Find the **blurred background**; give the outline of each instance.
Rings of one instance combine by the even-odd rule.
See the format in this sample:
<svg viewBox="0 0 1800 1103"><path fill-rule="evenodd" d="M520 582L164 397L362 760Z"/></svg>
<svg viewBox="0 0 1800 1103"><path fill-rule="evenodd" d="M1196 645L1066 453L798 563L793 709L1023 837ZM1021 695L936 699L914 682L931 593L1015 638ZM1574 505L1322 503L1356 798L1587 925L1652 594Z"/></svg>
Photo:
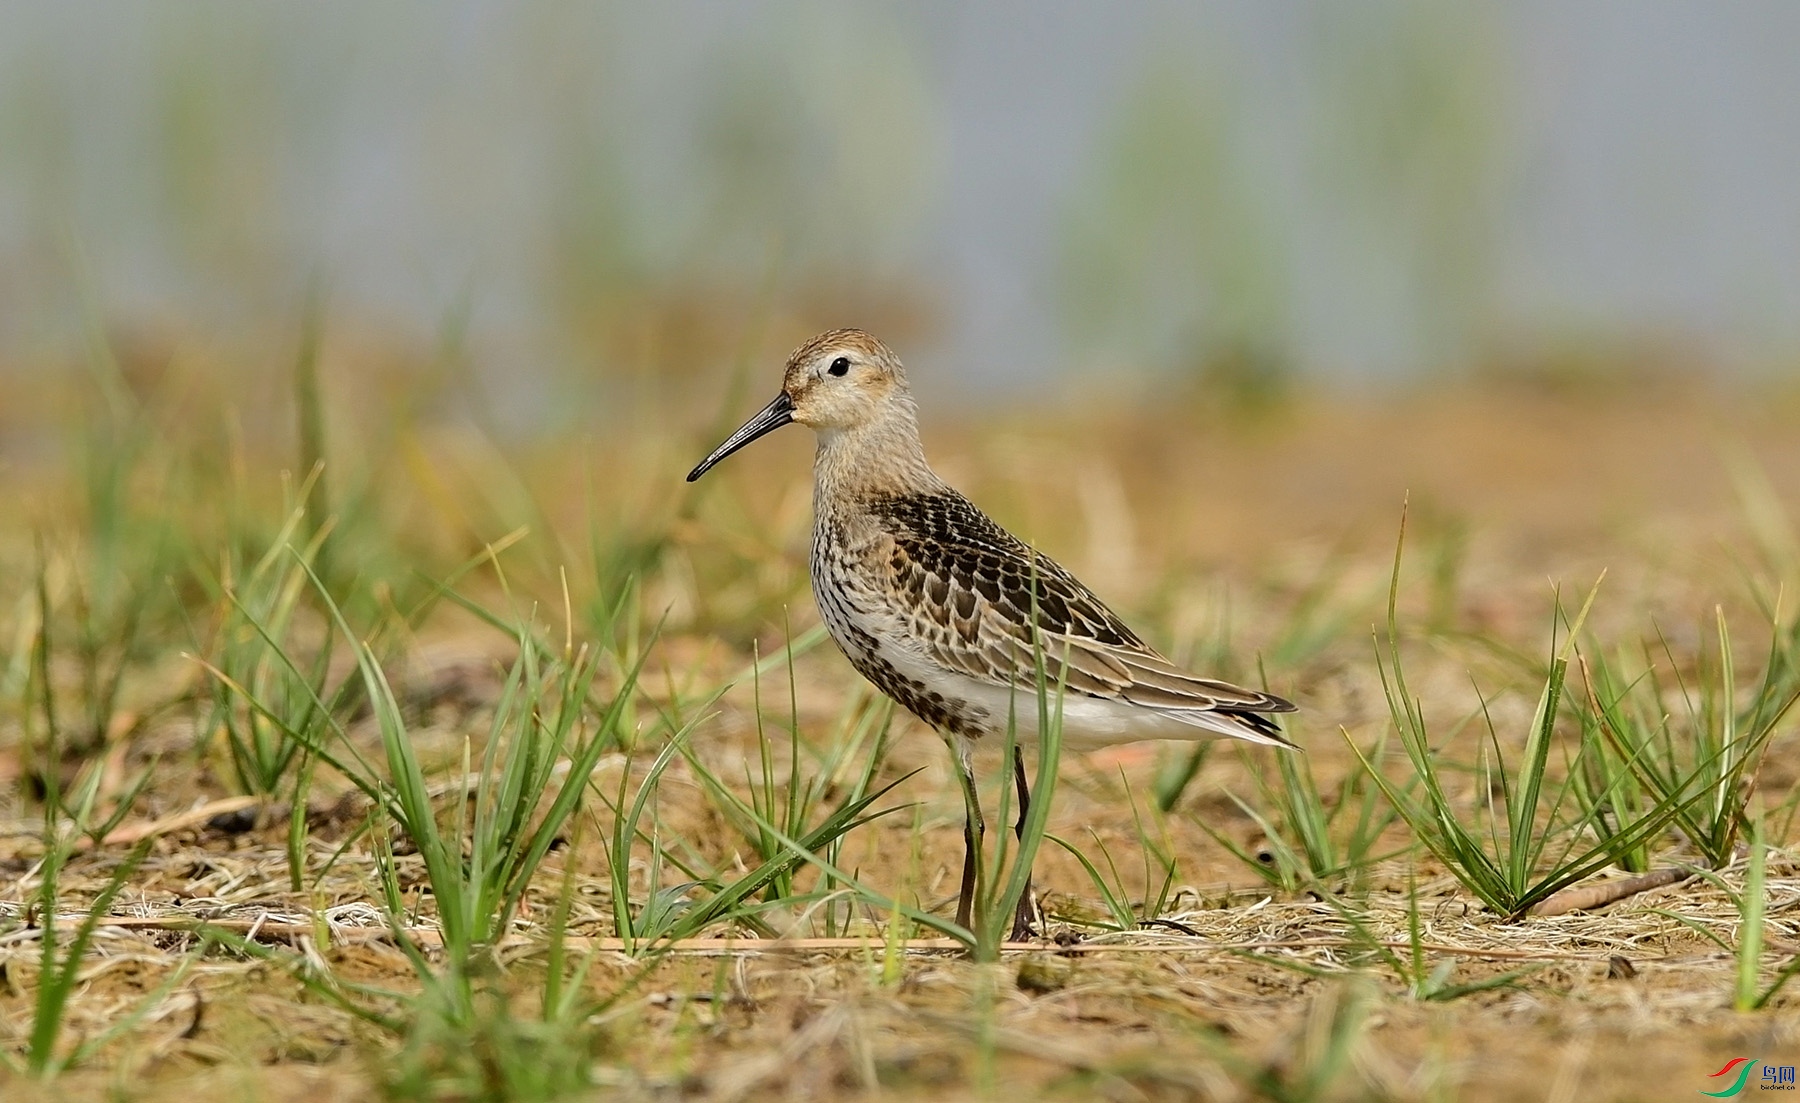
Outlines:
<svg viewBox="0 0 1800 1103"><path fill-rule="evenodd" d="M1552 824L1559 865L1592 833L1622 869L1648 869L1685 779L1701 777L1713 827L1681 830L1722 870L1741 838L1790 847L1769 865L1769 899L1791 903L1800 760L1790 737L1800 687L1800 4L1794 0L0 0L0 964L27 954L88 1009L62 1032L97 1046L123 1028L128 1072L93 1070L101 1086L213 1068L241 1095L252 1074L287 1099L317 1065L376 1072L374 1026L323 1026L318 1003L266 1003L233 1018L174 930L95 940L128 969L82 965L5 925L54 909L58 866L20 847L57 793L99 793L111 824L167 822L228 794L280 797L294 812L219 828L201 852L158 843L131 907L256 907L263 917L392 912L400 889L359 901L389 866L320 740L379 753L348 640L371 640L415 748L444 798L468 793L472 742L517 698L501 673L541 629L543 648L594 658L622 807L628 779L672 766L642 826L571 832L614 912L609 932L688 911L701 880L774 855L743 811L847 801L862 747L887 746L872 693L824 640L809 591L810 433L772 436L691 487L681 478L776 387L783 356L819 330L860 326L904 357L934 466L1001 523L1064 563L1174 661L1302 703L1285 730L1312 753L1285 757L1278 776L1229 752L1168 748L1066 762L1063 814L1146 917L1162 849L1208 915L1243 910L1258 946L1306 946L1298 971L1318 975L1317 930L1412 931L1411 965L1383 947L1397 1000L1308 1003L1284 969L1217 984L1184 965L1156 980L1136 964L1109 990L1096 958L1057 1002L1000 998L984 978L967 1023L942 1013L947 988L843 981L770 959L797 995L766 1003L739 969L708 996L578 1011L580 1063L621 1060L607 1091L717 1090L762 1099L756 1067L839 1093L873 1083L876 1059L942 1098L941 1037L971 1039L976 1093L1014 1062L1061 1047L1043 1032L1079 996L1083 1023L1121 1045L1171 1047L1112 1067L1083 1041L1055 1089L1134 1090L1139 1069L1179 1068L1169 1092L1331 1095L1300 1086L1317 1053L1357 1071L1394 1069L1368 1097L1651 1098L1678 1073L1698 1085L1752 1020L1721 1005L1739 945L1735 1006L1754 995L1762 895L1707 876L1705 926L1549 927L1554 968L1530 980L1525 924L1506 924L1477 984L1417 939L1474 920L1448 903L1443 866L1396 868L1370 777L1410 794L1431 760L1404 758L1401 707L1429 708L1456 814L1497 841ZM884 817L839 854L882 891L950 896L964 809L937 738L903 718L887 778L911 815ZM464 1098L494 1098L501 1040L536 1065L550 1031L483 1010L424 1015L405 1052L480 1068ZM1536 811L1501 828L1489 762L1559 775ZM786 873L757 902L835 930L836 894L799 896ZM1370 926L1311 888L1348 872L1363 898L1413 902ZM1612 986L1596 940L1659 951L1636 988ZM1091 903L1105 886L1046 848L1039 883ZM361 984L415 985L400 955L333 957ZM0 984L0 1098L29 989ZM89 851L88 886L135 877L115 847ZM1154 792L1180 833L1155 843L1131 793ZM187 1012L120 1015L140 998L192 992ZM1544 672L1578 638L1582 693ZM1664 749L1626 755L1607 707ZM926 1000L897 1031L860 1009ZM1543 693L1566 709L1554 741L1531 718ZM1354 1049L1364 1007L1394 1054ZM310 791L320 878L302 892ZM1491 984L1532 985L1507 997L1431 1004ZM712 1084L706 1051L743 1050ZM276 999L259 956L250 995ZM1182 998L1204 1003L1191 1023L1169 1016Z"/></svg>
<svg viewBox="0 0 1800 1103"><path fill-rule="evenodd" d="M367 365L452 356L485 393L488 414L515 433L589 415L630 388L718 377L740 359L772 378L765 355L820 327L857 324L888 336L937 400L1008 401L1090 381L1210 380L1249 391L1314 376L1349 389L1469 374L1641 373L1780 380L1800 363L1800 7L1787 3L1364 2L818 3L796 0L569 5L538 0L284 4L254 0L166 5L10 0L0 41L0 379L9 391L78 364L100 332L126 366L205 354L248 376L286 370L310 309L343 358Z"/></svg>

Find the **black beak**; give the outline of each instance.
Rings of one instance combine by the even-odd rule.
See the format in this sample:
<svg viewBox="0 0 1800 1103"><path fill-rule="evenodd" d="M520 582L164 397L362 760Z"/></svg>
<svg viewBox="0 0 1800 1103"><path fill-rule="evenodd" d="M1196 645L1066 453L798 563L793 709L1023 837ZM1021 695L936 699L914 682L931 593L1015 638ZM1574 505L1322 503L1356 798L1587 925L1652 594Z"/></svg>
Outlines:
<svg viewBox="0 0 1800 1103"><path fill-rule="evenodd" d="M685 481L694 482L728 456L761 437L792 422L793 402L784 390L773 400L735 432L691 471Z"/></svg>

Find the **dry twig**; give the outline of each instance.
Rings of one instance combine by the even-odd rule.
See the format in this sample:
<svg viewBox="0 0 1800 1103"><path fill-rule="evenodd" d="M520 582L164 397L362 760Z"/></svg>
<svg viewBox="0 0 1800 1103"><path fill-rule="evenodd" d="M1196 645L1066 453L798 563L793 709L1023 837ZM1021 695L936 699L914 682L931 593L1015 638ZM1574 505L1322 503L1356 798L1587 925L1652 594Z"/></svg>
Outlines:
<svg viewBox="0 0 1800 1103"><path fill-rule="evenodd" d="M1693 869L1670 867L1632 877L1573 887L1554 894L1532 910L1531 914L1540 917L1552 917L1580 910L1593 910L1619 901L1642 892L1678 883L1693 876Z"/></svg>

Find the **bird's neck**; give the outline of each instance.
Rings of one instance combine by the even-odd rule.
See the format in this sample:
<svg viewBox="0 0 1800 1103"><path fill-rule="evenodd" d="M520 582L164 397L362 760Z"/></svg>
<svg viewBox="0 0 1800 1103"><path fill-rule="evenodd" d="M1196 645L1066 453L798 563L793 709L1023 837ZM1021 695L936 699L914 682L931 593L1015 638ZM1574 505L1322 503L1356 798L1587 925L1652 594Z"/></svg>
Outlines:
<svg viewBox="0 0 1800 1103"><path fill-rule="evenodd" d="M900 414L849 428L820 428L814 467L816 497L822 502L841 502L847 499L901 496L941 491L944 485L927 464L915 422L909 417Z"/></svg>

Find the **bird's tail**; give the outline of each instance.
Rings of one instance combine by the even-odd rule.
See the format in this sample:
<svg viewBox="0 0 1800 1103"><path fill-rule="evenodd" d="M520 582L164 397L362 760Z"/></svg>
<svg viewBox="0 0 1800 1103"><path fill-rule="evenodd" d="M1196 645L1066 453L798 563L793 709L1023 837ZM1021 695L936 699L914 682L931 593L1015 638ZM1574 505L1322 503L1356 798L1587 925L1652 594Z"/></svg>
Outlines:
<svg viewBox="0 0 1800 1103"><path fill-rule="evenodd" d="M1245 709L1158 709L1160 714L1178 722L1222 736L1238 739L1257 744L1296 750L1301 749L1285 737L1278 724L1262 712ZM1285 711L1292 710L1292 706L1278 698L1273 699L1289 707Z"/></svg>

